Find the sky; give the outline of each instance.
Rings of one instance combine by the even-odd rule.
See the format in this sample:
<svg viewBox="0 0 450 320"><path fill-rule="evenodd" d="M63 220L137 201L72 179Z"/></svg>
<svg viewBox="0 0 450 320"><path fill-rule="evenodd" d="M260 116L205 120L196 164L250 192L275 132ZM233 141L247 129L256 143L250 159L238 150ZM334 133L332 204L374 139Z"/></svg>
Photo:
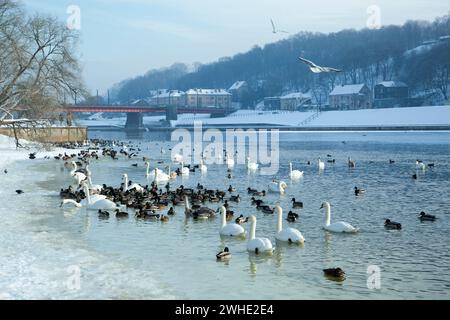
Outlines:
<svg viewBox="0 0 450 320"><path fill-rule="evenodd" d="M205 63L216 61L220 58L247 51L256 45L262 45L280 40L290 35L281 33L273 34L270 19L274 21L278 29L289 31L291 35L301 31L334 32L349 28L362 29L375 17L379 17L380 25L401 24L408 20L431 20L450 12L450 0L249 0L41 0L21 0L29 11L47 13L56 16L65 22L72 14L67 12L69 6L78 6L81 38L81 42L79 47L84 81L94 94L97 89L102 95L117 82L143 74L149 70L172 65L178 61L189 64L198 62ZM379 9L379 16L375 13L368 13L368 8L375 4Z"/></svg>

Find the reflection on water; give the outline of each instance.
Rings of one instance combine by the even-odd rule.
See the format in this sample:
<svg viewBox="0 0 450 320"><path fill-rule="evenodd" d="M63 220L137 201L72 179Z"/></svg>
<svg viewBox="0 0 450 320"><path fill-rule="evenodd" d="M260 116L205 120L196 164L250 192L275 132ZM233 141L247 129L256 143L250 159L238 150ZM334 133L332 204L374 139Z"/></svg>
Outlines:
<svg viewBox="0 0 450 320"><path fill-rule="evenodd" d="M49 161L36 161L30 166L17 165L16 169L24 171L20 184L24 184L31 172L40 172L43 176L26 191L29 196L25 205L17 196L6 205L12 214L20 207L21 218L31 216L27 226L45 230L70 252L83 249L84 254L98 254L93 261L102 261L100 265L86 262L82 255L71 255L63 261L79 265L95 279L118 277L107 289L117 296L134 296L163 297L171 294L177 297L195 299L261 299L346 298L351 299L412 298L450 298L450 280L442 267L450 264L449 214L450 174L450 133L382 133L294 133L280 133L280 170L276 177L288 182L287 194L281 196L271 193L263 200L271 206L279 203L286 213L292 208L292 197L304 203L304 209L294 209L301 215L297 222L285 225L300 230L306 239L303 247L275 243L276 215L266 215L254 208L246 191L248 187L265 190L272 178L248 173L245 166L236 166L232 180L228 180L226 166L209 165L207 174L194 173L172 184L172 188L180 187L195 188L198 182L207 188L226 190L231 183L243 200L238 204L230 204L235 216L256 214L258 221L256 236L269 238L277 246L272 256L259 256L246 252L246 241L220 238L220 219L196 221L185 218L183 207L175 207L176 213L167 224L156 221L137 221L131 209L129 219L117 220L113 215L107 220L100 220L95 212L59 210L58 190L72 182L66 169L62 175L59 164ZM124 172L135 182L146 184L144 164L132 168L137 159L112 162L108 160L93 161L90 166L94 182L119 186ZM170 149L170 132L142 132L141 155L159 159L161 146ZM323 230L324 212L318 209L324 200L332 204L332 221L346 221L362 229L358 235L332 234ZM381 267L382 288L374 291L367 288L367 268L370 264ZM342 283L333 283L324 277L323 269L338 267L344 269L348 278ZM420 174L418 180L411 179L417 158L437 166ZM92 132L92 138L134 140L122 132ZM305 172L303 180L291 183L288 178L290 160L294 167ZM435 223L420 223L417 216L422 209L439 217ZM385 231L383 224L386 218L401 222L403 231ZM217 262L214 255L228 246L233 256L228 262ZM335 164L326 163L326 169L319 173L317 158L326 159L329 153L336 160ZM354 186L367 189L365 196L355 197ZM77 297L98 296L86 287ZM97 270L105 263L120 263L116 268ZM349 155L356 161L356 168L349 169L347 163ZM32 245L53 247L55 239ZM58 260L47 253L48 265L57 265ZM126 278L117 274L117 269L126 268ZM170 155L168 151L163 157L167 164ZM215 210L221 204L207 204ZM6 196L0 193L0 200L7 202ZM142 290L142 295L133 289L131 285ZM60 296L71 296L62 290ZM395 160L395 164L389 164L389 159ZM248 233L249 224L243 224Z"/></svg>

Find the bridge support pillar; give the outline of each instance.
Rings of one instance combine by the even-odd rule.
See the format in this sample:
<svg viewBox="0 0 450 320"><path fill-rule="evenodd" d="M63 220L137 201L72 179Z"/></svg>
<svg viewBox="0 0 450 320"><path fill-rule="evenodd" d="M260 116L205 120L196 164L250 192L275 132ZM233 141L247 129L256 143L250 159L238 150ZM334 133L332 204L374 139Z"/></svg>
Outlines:
<svg viewBox="0 0 450 320"><path fill-rule="evenodd" d="M166 121L177 120L178 120L177 106L167 106L166 109Z"/></svg>
<svg viewBox="0 0 450 320"><path fill-rule="evenodd" d="M127 113L127 119L125 128L128 129L142 129L143 127L143 114L141 113Z"/></svg>

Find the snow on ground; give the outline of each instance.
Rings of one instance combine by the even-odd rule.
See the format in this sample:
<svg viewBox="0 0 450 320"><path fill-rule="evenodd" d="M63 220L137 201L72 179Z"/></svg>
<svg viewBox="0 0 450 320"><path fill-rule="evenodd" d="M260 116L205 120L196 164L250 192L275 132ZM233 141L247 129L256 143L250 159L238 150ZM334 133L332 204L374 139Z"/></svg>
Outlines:
<svg viewBox="0 0 450 320"><path fill-rule="evenodd" d="M244 110L239 111L225 118L214 118L202 120L204 125L228 125L257 124L287 126L322 127L348 127L369 126L416 126L439 125L450 125L450 106L435 106L431 107L392 108L386 109L370 109L347 111L332 111L322 112L319 117L311 121L302 124L302 122L313 116L316 112L289 112L283 111L267 112ZM192 125L194 121L188 120L178 120L172 124L179 125Z"/></svg>
<svg viewBox="0 0 450 320"><path fill-rule="evenodd" d="M52 157L64 152L68 150L60 148L55 148L51 151L45 150L40 148L39 144L29 142L24 140L20 140L21 145L25 147L25 148L16 149L15 143L15 139L0 134L0 169L2 173L6 169L9 164L15 161L28 159L30 153L37 152L36 158L39 159L49 156ZM71 151L77 152L75 149Z"/></svg>
<svg viewBox="0 0 450 320"><path fill-rule="evenodd" d="M123 128L126 123L126 117L119 117L117 118L108 119L106 118L99 118L84 120L77 120L76 123L81 126L92 127L106 126L113 127L119 127ZM179 121L183 121L192 122L196 120L201 120L205 119L210 118L210 114L201 114L197 115L191 114L183 114L179 116ZM166 119L166 115L162 116L144 116L143 121L144 125L152 125Z"/></svg>
<svg viewBox="0 0 450 320"><path fill-rule="evenodd" d="M314 112L302 112L270 111L261 111L241 110L234 113L227 117L221 118L202 119L203 124L212 125L252 124L259 124L297 126L302 122L314 114ZM172 124L177 126L184 125L193 125L193 120L186 120L180 119L177 121L173 121Z"/></svg>
<svg viewBox="0 0 450 320"><path fill-rule="evenodd" d="M320 117L308 124L311 127L333 127L372 126L416 126L439 125L450 125L450 106L435 106L433 107L421 107L401 108L379 109L373 109L349 111L332 111L322 113Z"/></svg>

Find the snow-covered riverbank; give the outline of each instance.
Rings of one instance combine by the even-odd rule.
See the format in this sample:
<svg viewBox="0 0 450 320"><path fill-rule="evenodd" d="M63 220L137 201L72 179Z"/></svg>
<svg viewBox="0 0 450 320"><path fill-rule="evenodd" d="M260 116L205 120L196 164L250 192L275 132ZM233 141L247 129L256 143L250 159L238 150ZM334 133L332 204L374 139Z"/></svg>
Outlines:
<svg viewBox="0 0 450 320"><path fill-rule="evenodd" d="M212 125L216 126L225 125L242 125L246 124L301 127L310 128L337 127L377 127L436 126L450 126L450 106L435 106L431 107L392 108L386 109L370 109L347 111L331 111L323 112L317 117L312 117L316 112L286 112L280 111L268 112L241 110L225 118L220 118L202 119L203 125ZM193 124L193 119L185 120L181 119L171 123L175 126L188 126Z"/></svg>

